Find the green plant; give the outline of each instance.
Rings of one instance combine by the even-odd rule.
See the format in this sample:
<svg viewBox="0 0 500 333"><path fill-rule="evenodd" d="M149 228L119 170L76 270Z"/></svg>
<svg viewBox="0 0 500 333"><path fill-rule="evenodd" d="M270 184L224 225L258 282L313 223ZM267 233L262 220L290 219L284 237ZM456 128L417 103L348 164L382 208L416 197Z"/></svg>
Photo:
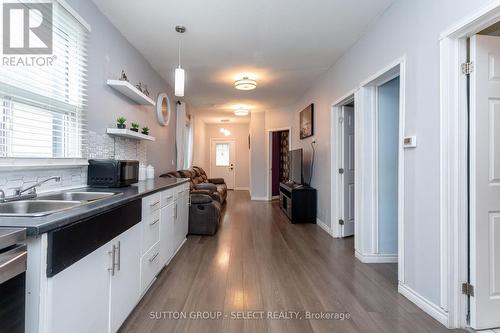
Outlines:
<svg viewBox="0 0 500 333"><path fill-rule="evenodd" d="M142 128L142 133L146 135L150 134L149 133L149 131L150 129L146 126Z"/></svg>
<svg viewBox="0 0 500 333"><path fill-rule="evenodd" d="M131 123L131 126L133 129L137 129L141 126L137 123Z"/></svg>
<svg viewBox="0 0 500 333"><path fill-rule="evenodd" d="M117 118L117 123L121 125L125 124L126 120L126 118L124 117L121 117Z"/></svg>

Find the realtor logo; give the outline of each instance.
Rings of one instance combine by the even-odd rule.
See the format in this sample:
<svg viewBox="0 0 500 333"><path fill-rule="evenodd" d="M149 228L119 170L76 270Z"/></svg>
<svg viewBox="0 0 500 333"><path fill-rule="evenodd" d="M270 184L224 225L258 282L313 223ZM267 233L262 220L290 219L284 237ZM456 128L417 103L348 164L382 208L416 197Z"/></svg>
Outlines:
<svg viewBox="0 0 500 333"><path fill-rule="evenodd" d="M20 3L3 3L3 54L16 54L20 55L33 54L51 54L53 49L52 23L53 16L52 3L30 3L24 2Z"/></svg>

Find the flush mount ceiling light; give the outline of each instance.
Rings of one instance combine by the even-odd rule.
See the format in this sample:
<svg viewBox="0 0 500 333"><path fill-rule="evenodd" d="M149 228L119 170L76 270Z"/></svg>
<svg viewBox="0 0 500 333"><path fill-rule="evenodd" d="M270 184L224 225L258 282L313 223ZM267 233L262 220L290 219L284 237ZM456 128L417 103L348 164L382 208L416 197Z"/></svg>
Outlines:
<svg viewBox="0 0 500 333"><path fill-rule="evenodd" d="M243 107L241 107L237 108L234 112L234 114L237 116L247 116L249 114L249 110L248 109Z"/></svg>
<svg viewBox="0 0 500 333"><path fill-rule="evenodd" d="M230 131L224 128L220 128L220 132L223 134L225 135L223 136L228 136L232 133Z"/></svg>
<svg viewBox="0 0 500 333"><path fill-rule="evenodd" d="M257 86L257 82L253 79L252 79L247 76L242 77L244 78L239 79L234 82L234 87L239 90L252 90L256 88Z"/></svg>
<svg viewBox="0 0 500 333"><path fill-rule="evenodd" d="M179 61L178 66L175 70L175 96L179 97L183 97L184 95L185 77L185 72L183 68L181 66L181 44L180 39L179 37L178 50L178 57ZM183 34L186 30L187 29L183 26L176 26L175 29L179 34Z"/></svg>

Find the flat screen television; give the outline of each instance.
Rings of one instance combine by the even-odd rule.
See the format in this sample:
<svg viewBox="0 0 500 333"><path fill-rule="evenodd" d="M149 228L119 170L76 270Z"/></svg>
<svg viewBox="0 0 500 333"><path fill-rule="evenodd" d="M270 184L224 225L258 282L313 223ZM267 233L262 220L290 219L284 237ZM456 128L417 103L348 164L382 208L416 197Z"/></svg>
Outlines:
<svg viewBox="0 0 500 333"><path fill-rule="evenodd" d="M290 169L289 171L290 181L297 184L302 184L302 176L303 154L303 150L301 149L297 149L295 150L291 150L289 153L289 165Z"/></svg>

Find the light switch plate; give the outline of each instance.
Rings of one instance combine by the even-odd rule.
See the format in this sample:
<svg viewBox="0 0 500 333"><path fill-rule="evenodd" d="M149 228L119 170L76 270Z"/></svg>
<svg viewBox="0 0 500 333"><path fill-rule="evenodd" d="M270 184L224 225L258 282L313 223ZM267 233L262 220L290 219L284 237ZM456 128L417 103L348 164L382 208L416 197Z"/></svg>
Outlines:
<svg viewBox="0 0 500 333"><path fill-rule="evenodd" d="M403 138L403 147L406 148L413 148L417 147L417 140L416 136L408 136Z"/></svg>

